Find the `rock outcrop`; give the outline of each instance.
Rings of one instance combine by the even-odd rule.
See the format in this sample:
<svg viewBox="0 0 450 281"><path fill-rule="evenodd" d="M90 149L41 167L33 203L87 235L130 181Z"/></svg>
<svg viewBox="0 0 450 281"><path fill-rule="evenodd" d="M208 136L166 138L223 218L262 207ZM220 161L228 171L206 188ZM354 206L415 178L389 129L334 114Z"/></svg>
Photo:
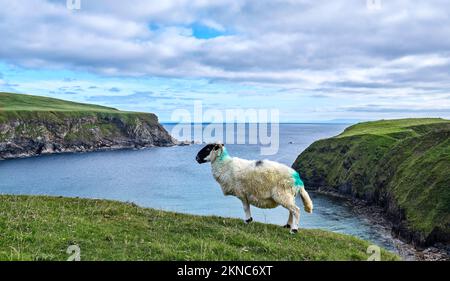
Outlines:
<svg viewBox="0 0 450 281"><path fill-rule="evenodd" d="M70 152L83 152L101 150L131 148L140 148L154 146L170 146L177 143L162 126L154 114L148 113L123 112L115 109L100 107L91 109L82 104L75 104L78 110L28 110L25 106L25 110L3 110L0 105L0 159L7 159L34 156L44 154ZM16 101L20 95L1 93L0 102L3 97L6 102ZM27 96L27 101L40 101L42 97ZM83 105L89 110L79 110L78 108L84 109ZM73 107L73 103L65 102ZM55 100L61 103L66 101ZM15 99L5 100L11 97ZM54 99L49 99L51 103Z"/></svg>
<svg viewBox="0 0 450 281"><path fill-rule="evenodd" d="M368 203L383 207L386 215L393 223L393 231L406 241L418 246L429 246L437 243L450 244L450 121L441 119L404 119L361 123L348 128L341 134L335 137L315 142L298 156L293 166L301 175L307 188L332 191L351 197L362 199Z"/></svg>

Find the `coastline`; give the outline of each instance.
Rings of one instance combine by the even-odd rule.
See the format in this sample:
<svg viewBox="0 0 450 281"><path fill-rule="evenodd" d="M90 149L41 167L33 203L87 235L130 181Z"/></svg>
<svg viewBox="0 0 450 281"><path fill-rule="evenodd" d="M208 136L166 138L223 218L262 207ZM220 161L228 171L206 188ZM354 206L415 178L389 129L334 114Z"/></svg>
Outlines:
<svg viewBox="0 0 450 281"><path fill-rule="evenodd" d="M322 187L314 190L310 190L310 192L343 199L347 205L355 215L365 218L382 228L384 232L388 233L397 251L395 253L401 256L405 260L431 261L432 260L450 260L450 254L443 248L433 246L421 249L420 248L416 248L411 244L404 241L392 231L393 223L389 220L381 207L375 205L371 205L366 201L341 194L331 189ZM143 146L116 146L104 147L93 149L55 151L51 152L46 152L36 155L16 155L13 157L0 160L10 160L44 156L49 156L55 154L71 154L108 151L129 150L137 150L155 147L187 146L191 144L191 142L176 142L176 143L164 145L155 145L151 144Z"/></svg>
<svg viewBox="0 0 450 281"><path fill-rule="evenodd" d="M425 248L416 247L412 244L405 241L393 231L394 224L388 218L382 207L369 204L367 201L347 196L325 187L310 190L311 193L316 193L345 200L346 203L356 215L360 216L381 227L389 234L398 252L396 253L401 256L403 260L412 261L450 261L450 249L447 249L445 246L437 244Z"/></svg>
<svg viewBox="0 0 450 281"><path fill-rule="evenodd" d="M43 151L39 154L35 154L25 153L4 156L0 156L0 161L12 160L17 159L23 159L44 156L63 154L73 154L110 151L131 150L138 150L155 147L166 147L179 146L183 146L190 145L183 142L173 142L175 143L162 144L154 145L156 144L136 145L114 145L106 147L90 148L91 149L81 148L66 149L59 151Z"/></svg>

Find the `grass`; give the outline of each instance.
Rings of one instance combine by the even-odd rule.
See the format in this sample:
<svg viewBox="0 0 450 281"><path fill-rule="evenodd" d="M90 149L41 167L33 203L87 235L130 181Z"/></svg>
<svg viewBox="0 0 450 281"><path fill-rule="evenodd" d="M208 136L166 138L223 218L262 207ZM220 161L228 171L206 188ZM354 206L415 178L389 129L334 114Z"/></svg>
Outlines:
<svg viewBox="0 0 450 281"><path fill-rule="evenodd" d="M386 188L392 192L400 208L405 210L407 220L413 229L418 230L426 235L430 233L435 229L439 229L449 233L450 227L450 130L440 132L430 133L420 137L409 138L395 145L390 152L383 160L380 170L395 171L397 172L389 177L381 177L381 180L388 182Z"/></svg>
<svg viewBox="0 0 450 281"><path fill-rule="evenodd" d="M39 96L28 95L24 94L16 94L10 93L0 92L0 110L3 111L84 111L107 112L121 112L114 108L107 107L96 105L81 103L72 102L58 99Z"/></svg>
<svg viewBox="0 0 450 281"><path fill-rule="evenodd" d="M100 119L111 119L111 117L116 117L129 124L135 123L137 119L141 119L149 123L154 124L158 123L156 115L149 113L122 111L114 108L91 104L80 103L45 97L22 94L0 92L0 122L5 122L10 120L39 121L58 123L65 123L64 119L77 119L85 117L94 117Z"/></svg>
<svg viewBox="0 0 450 281"><path fill-rule="evenodd" d="M365 260L369 257L366 251L369 243L353 237L320 230L309 230L301 229L297 235L291 235L287 230L275 225L256 223L245 225L241 220L217 217L202 217L142 208L131 204L112 201L53 197L0 195L0 260L65 260L70 256L66 252L68 246L75 244L81 248L81 260L294 260L298 261L319 260ZM399 260L398 256L383 250L381 256L382 260Z"/></svg>
<svg viewBox="0 0 450 281"><path fill-rule="evenodd" d="M116 139L135 131L139 128L146 126L156 126L161 130L159 125L157 115L149 113L121 111L113 108L90 104L79 103L44 97L21 94L8 93L0 92L0 126L5 125L3 130L0 133L0 142L16 142L22 140L30 140L31 143L39 139L52 139L52 140L64 138L68 145L93 144L100 139Z"/></svg>
<svg viewBox="0 0 450 281"><path fill-rule="evenodd" d="M369 134L371 135L388 136L394 136L398 135L405 136L417 136L421 134L415 129L418 126L423 126L441 124L443 123L450 124L449 120L438 118L410 118L408 119L399 119L365 122L353 125L344 130L345 131L336 137L339 138L346 137Z"/></svg>
<svg viewBox="0 0 450 281"><path fill-rule="evenodd" d="M307 186L320 187L329 187L373 202L387 204L380 201L391 197L401 216L405 217L407 227L421 234L420 241L426 242L428 236L435 232L450 234L450 121L437 118L425 118L423 119L409 119L387 120L362 123L351 126L338 136L315 142L298 157L293 166L300 172Z"/></svg>

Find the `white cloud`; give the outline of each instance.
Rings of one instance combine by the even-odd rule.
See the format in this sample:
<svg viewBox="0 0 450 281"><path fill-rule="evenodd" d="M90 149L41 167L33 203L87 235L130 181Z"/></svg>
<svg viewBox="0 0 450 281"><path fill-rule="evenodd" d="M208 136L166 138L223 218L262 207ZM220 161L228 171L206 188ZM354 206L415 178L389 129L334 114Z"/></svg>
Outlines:
<svg viewBox="0 0 450 281"><path fill-rule="evenodd" d="M448 101L450 74L450 7L445 0L419 1L382 1L382 9L375 11L367 9L365 0L340 1L242 1L171 0L157 1L134 0L130 1L82 0L82 10L70 11L65 6L65 0L20 0L14 1L0 0L0 38L7 38L0 45L0 61L31 68L64 69L88 71L103 75L126 76L163 76L185 78L195 77L255 85L270 85L284 89L291 89L292 94L311 94L348 97L366 95L376 99L397 98L407 106L409 99L416 99L441 94L440 101ZM225 35L207 39L194 37L192 24L200 24Z"/></svg>

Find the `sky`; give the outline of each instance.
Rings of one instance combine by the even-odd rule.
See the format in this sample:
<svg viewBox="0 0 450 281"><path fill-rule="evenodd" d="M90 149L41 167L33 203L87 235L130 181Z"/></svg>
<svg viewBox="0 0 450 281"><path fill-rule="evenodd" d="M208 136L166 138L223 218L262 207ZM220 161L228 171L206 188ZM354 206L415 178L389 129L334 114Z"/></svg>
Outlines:
<svg viewBox="0 0 450 281"><path fill-rule="evenodd" d="M159 1L137 0L122 1L108 0L80 0L80 9L69 9L65 0L0 0L0 91L32 94L116 107L120 109L156 113L163 122L171 121L172 113L179 108L192 111L196 100L202 101L204 109L279 109L281 122L302 122L338 120L367 120L412 117L437 117L450 118L450 5L444 0L421 1L417 0L336 0L332 1L278 0L265 1L217 0L169 0Z"/></svg>

